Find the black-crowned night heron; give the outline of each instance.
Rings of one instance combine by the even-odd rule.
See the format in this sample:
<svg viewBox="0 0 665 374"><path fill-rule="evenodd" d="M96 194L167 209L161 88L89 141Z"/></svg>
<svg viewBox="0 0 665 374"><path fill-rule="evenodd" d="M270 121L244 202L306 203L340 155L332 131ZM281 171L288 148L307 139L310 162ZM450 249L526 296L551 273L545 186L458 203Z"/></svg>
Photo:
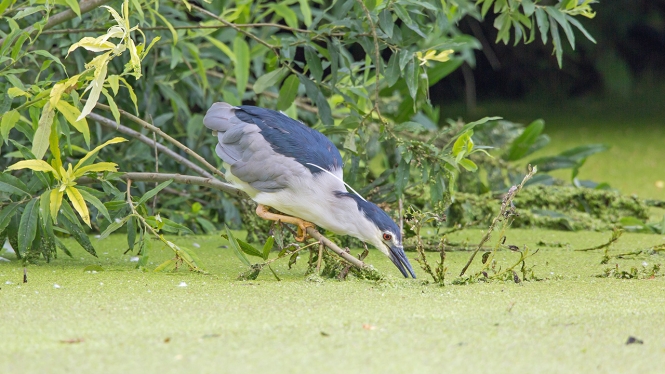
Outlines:
<svg viewBox="0 0 665 374"><path fill-rule="evenodd" d="M401 232L393 220L378 206L366 200L349 187L352 192L348 192L343 181L342 159L340 153L333 143L321 133L277 111L251 106L235 106L220 102L212 105L204 119L204 125L215 133L219 141L215 151L224 162L228 181L247 193L258 205L255 213L262 218L298 225L298 241L304 241L307 227L319 226L337 234L351 235L374 246L390 258L404 276L416 276L403 250ZM271 207L290 216L268 212Z"/></svg>

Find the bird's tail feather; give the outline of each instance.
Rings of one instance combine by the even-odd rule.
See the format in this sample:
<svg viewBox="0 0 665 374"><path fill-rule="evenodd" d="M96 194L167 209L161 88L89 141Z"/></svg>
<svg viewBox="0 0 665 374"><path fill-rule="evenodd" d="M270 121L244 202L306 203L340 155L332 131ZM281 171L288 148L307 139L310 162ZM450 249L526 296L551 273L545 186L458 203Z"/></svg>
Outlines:
<svg viewBox="0 0 665 374"><path fill-rule="evenodd" d="M213 104L211 108L207 112L204 118L203 122L206 127L214 131L221 132L225 132L234 126L243 122L235 116L235 110L238 108L223 102L218 102Z"/></svg>

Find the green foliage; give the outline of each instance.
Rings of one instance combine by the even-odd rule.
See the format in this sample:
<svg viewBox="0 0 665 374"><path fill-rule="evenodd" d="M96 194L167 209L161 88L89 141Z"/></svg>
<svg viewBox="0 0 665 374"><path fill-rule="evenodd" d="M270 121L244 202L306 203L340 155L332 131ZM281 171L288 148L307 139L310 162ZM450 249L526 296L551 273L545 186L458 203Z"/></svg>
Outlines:
<svg viewBox="0 0 665 374"><path fill-rule="evenodd" d="M199 269L192 251L166 240L162 233L213 232L224 223L238 224L240 218L236 200L198 187L177 190L164 183L151 190L144 182L124 182L116 171L165 171L187 175L189 166L138 141L118 143L115 131L88 122L91 113L101 111L126 127L126 112L134 112L173 138L156 140L174 149L175 138L207 160L214 160L214 138L203 133L202 115L213 102L250 103L285 111L328 135L342 150L348 184L378 202L392 203L424 188L428 197L418 204L425 208L445 205L461 177L478 169L477 155L486 154L473 129L497 118L440 126L439 112L430 105L428 88L465 63L473 63L473 51L481 46L475 38L462 34L457 24L465 17L483 18L492 9L501 42L508 42L512 31L516 41L532 42L537 27L546 43L550 32L558 59L563 51L559 28L574 47L573 26L590 38L574 16L594 16L588 1L562 1L554 5L543 5L538 1L499 0L440 2L431 0L367 1L207 1L201 6L185 1L124 0L90 9L74 1L46 1L0 1L0 140L4 141L0 190L0 233L18 244L19 253L42 247L55 248L60 232L71 234L90 254L95 252L79 219L104 237L126 226L129 250L139 250L141 268L147 261L151 235L175 252L175 258L158 269L173 269L183 262L193 269ZM543 139L535 127L507 157L511 160L524 156ZM78 17L63 23L48 24L55 14L70 8ZM245 253L266 259L265 251L235 244ZM584 152L566 156L581 166ZM80 160L66 169L63 160ZM131 186L143 197L131 197ZM163 193L173 194L174 198L158 199ZM95 156L104 160L92 165Z"/></svg>
<svg viewBox="0 0 665 374"><path fill-rule="evenodd" d="M515 199L515 204L520 210L520 215L514 219L513 227L539 227L562 230L607 230L617 225L632 226L649 227L642 222L649 217L649 208L643 201L635 197L621 195L615 191L585 188L579 188L572 186L555 186L533 185L521 192ZM489 194L479 195L463 193L458 193L454 202L450 207L448 217L450 224L459 225L473 224L486 226L499 210L498 197ZM629 222L627 217L633 217Z"/></svg>

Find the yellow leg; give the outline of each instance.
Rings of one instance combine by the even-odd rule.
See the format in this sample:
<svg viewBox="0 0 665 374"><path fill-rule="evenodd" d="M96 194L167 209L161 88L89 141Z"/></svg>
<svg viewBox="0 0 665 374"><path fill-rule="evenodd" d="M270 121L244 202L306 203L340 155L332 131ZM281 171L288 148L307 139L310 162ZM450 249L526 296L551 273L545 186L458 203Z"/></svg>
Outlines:
<svg viewBox="0 0 665 374"><path fill-rule="evenodd" d="M311 223L295 217L277 214L269 212L270 208L259 203L256 209L256 214L260 217L267 220L279 221L296 225L297 227L297 235L295 239L299 242L303 242L306 238L306 229L309 227L315 227L315 225Z"/></svg>

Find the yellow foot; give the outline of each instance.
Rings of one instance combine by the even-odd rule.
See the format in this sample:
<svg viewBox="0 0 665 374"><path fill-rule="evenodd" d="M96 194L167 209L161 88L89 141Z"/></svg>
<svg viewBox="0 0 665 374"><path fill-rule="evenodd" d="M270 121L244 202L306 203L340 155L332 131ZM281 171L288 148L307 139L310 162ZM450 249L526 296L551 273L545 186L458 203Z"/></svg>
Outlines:
<svg viewBox="0 0 665 374"><path fill-rule="evenodd" d="M264 219L276 221L280 221L286 223L293 224L297 226L297 235L295 238L296 241L301 242L305 241L307 237L306 231L308 227L315 227L315 225L311 223L295 217L284 215L277 214L269 212L270 207L260 204L256 207L256 214L260 217Z"/></svg>
<svg viewBox="0 0 665 374"><path fill-rule="evenodd" d="M317 227L313 224L309 222L302 220L296 224L298 225L297 231L297 235L294 239L299 242L304 242L307 238L307 228L310 227L316 228L314 227Z"/></svg>

